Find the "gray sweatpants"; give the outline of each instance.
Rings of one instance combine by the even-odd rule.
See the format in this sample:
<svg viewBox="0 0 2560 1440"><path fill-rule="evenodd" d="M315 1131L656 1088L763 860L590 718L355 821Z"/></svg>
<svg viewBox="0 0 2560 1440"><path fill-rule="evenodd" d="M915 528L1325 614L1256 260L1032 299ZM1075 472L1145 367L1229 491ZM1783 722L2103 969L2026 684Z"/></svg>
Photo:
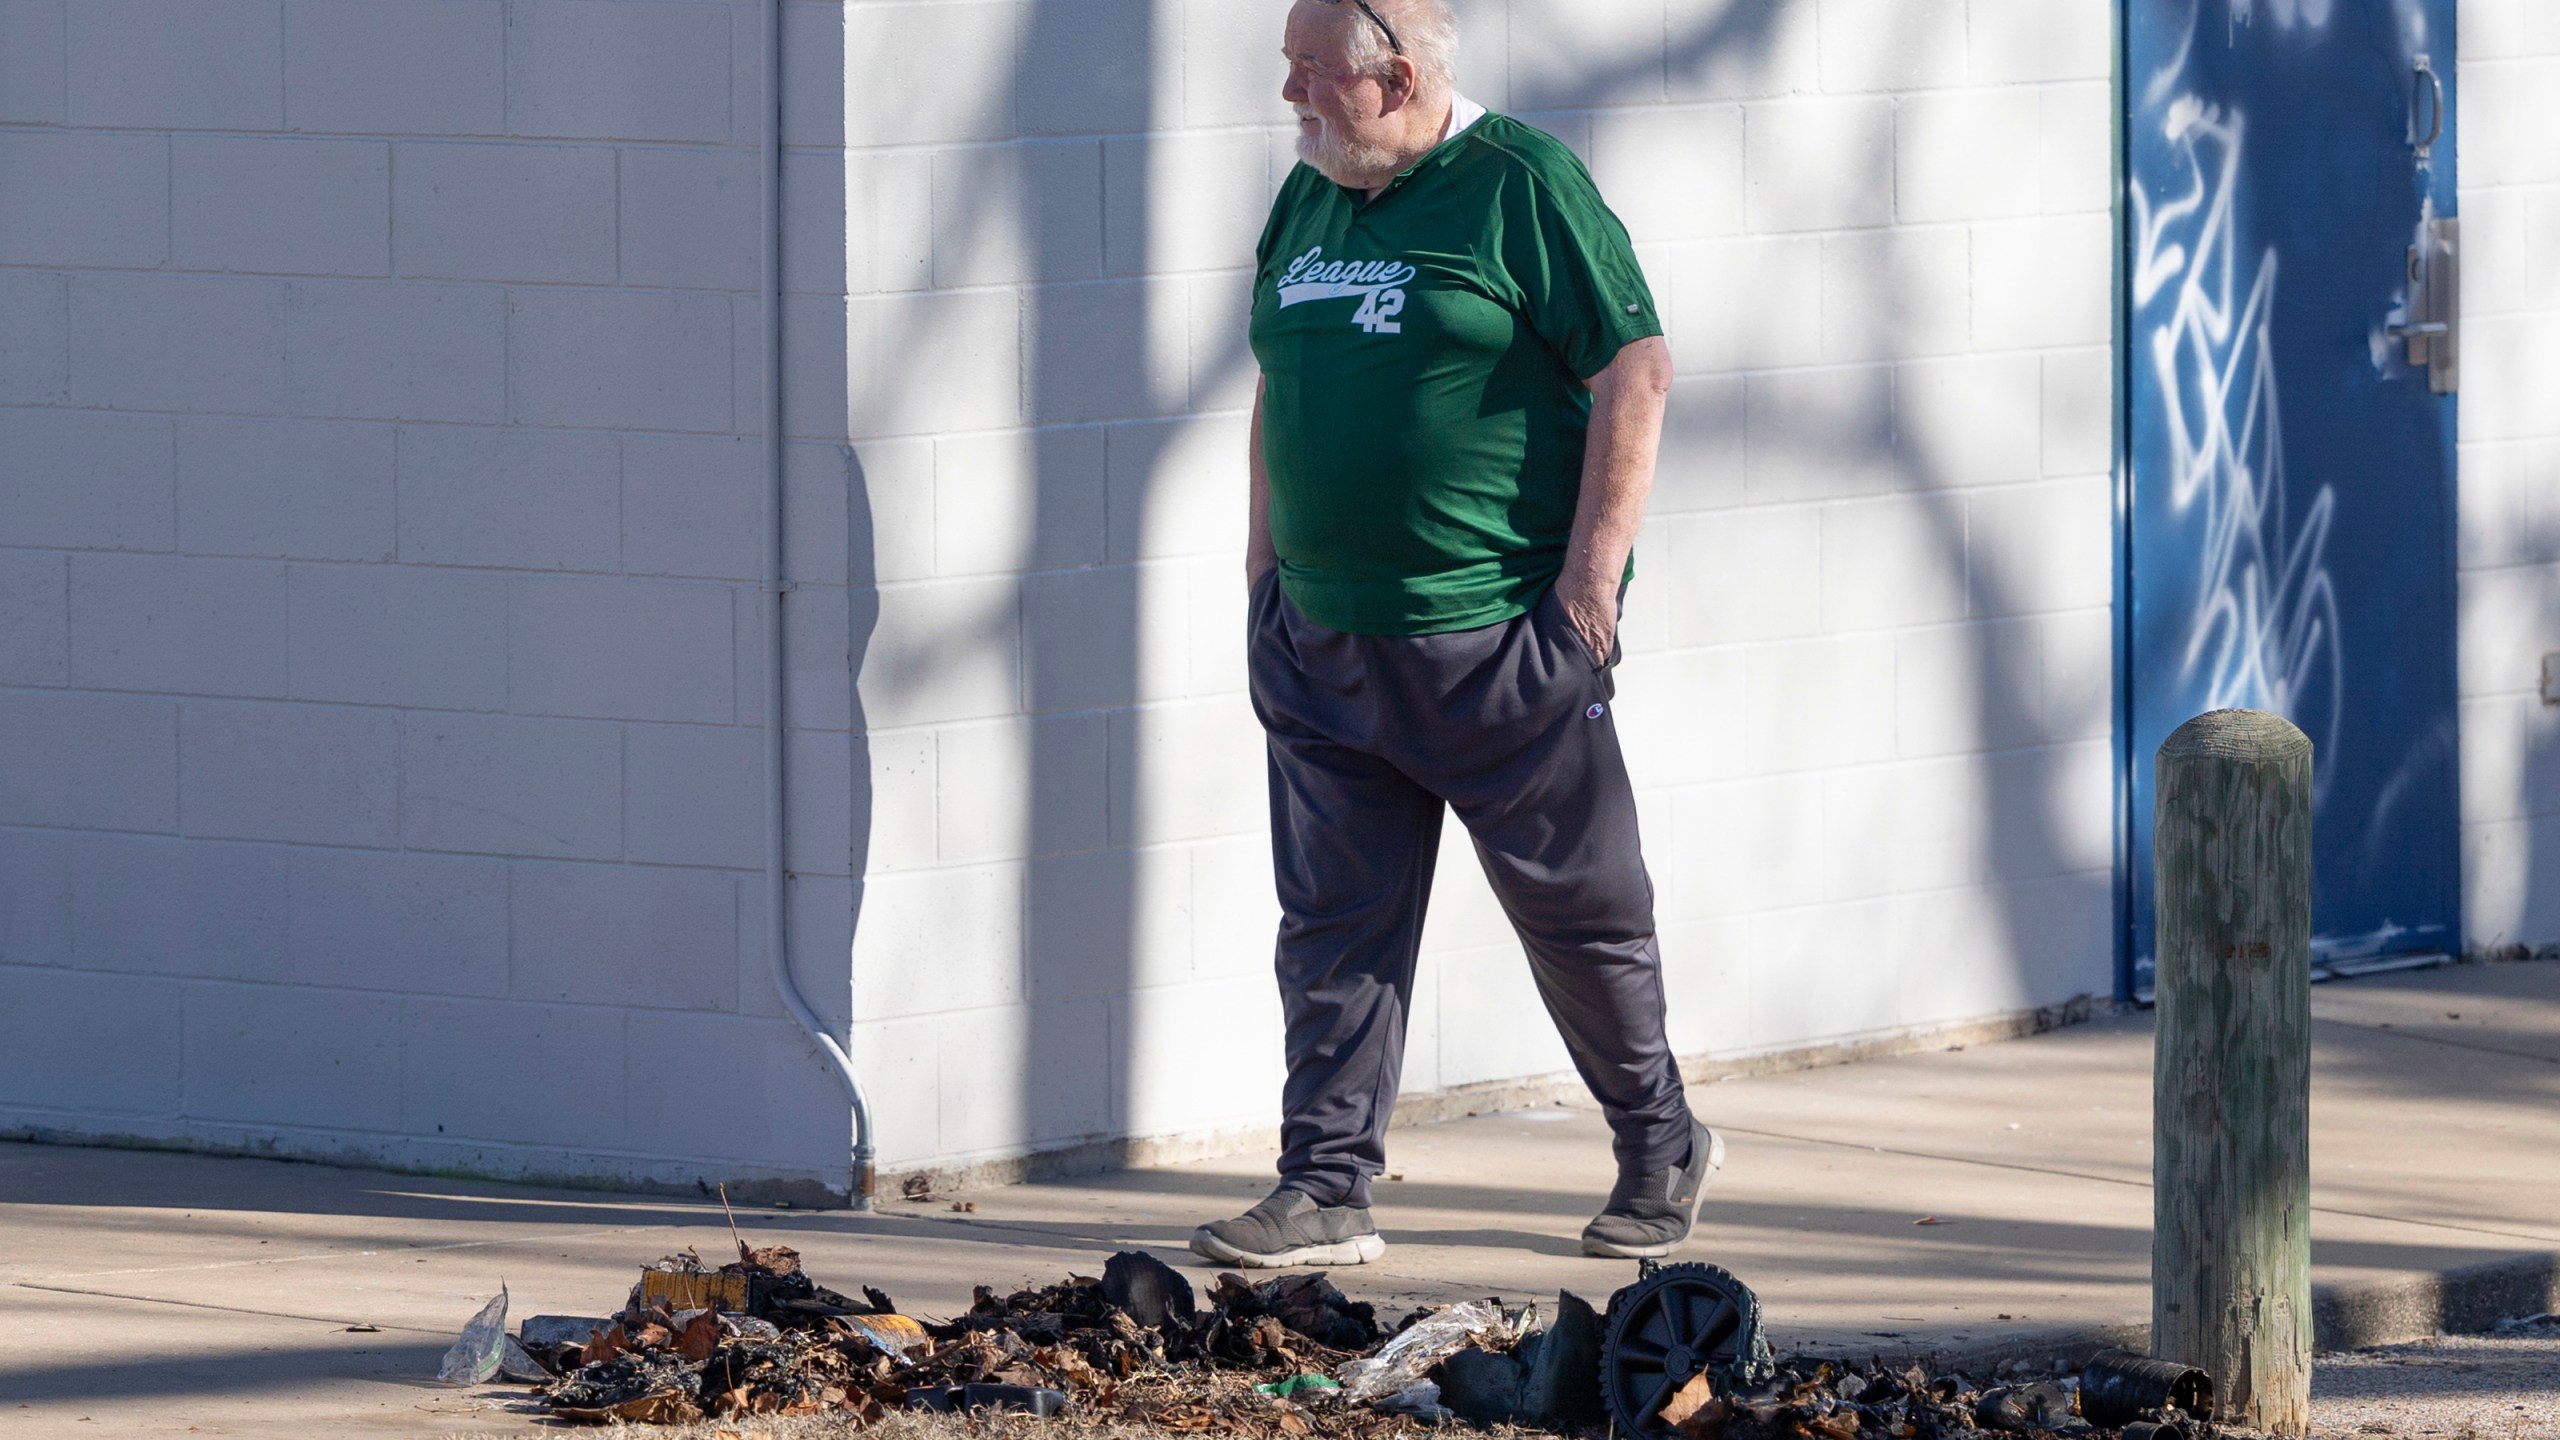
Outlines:
<svg viewBox="0 0 2560 1440"><path fill-rule="evenodd" d="M1384 1168L1384 1134L1398 1092L1408 1010L1445 803L1468 828L1487 877L1523 942L1536 984L1582 1078L1606 1112L1621 1173L1656 1171L1685 1159L1691 1117L1668 1044L1651 887L1640 852L1634 797L1614 730L1612 664L1596 664L1551 591L1527 615L1478 629L1417 637L1337 633L1305 617L1269 575L1252 592L1249 649L1251 696L1266 731L1275 873L1282 912L1276 966L1286 1020L1281 1177L1322 1204L1369 1204L1369 1180Z"/></svg>

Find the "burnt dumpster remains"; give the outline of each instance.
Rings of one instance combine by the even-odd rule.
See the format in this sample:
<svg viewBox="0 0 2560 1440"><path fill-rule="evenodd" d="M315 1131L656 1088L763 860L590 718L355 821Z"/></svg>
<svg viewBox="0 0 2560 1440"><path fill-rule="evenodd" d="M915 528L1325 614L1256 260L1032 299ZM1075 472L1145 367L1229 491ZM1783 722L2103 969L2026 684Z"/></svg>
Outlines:
<svg viewBox="0 0 2560 1440"><path fill-rule="evenodd" d="M1491 1299L1414 1310L1389 1323L1315 1272L1255 1281L1220 1272L1201 1294L1181 1272L1142 1251L1110 1256L1101 1273L1003 1294L979 1286L967 1311L942 1321L903 1314L889 1295L864 1286L858 1299L815 1282L789 1248L740 1246L738 1260L714 1267L690 1249L647 1266L612 1316L533 1316L514 1343L546 1377L536 1394L557 1420L603 1424L673 1424L763 1416L824 1415L852 1430L900 1410L965 1414L1023 1423L1366 1440L1459 1423L1640 1440L1944 1440L2009 1434L2083 1440L2212 1440L2208 1396L2128 1355L2073 1375L2058 1367L2008 1367L1978 1383L1964 1376L1806 1358L1771 1360L1750 1289L1714 1266L1649 1267L1601 1312L1569 1291L1555 1297L1552 1314Z"/></svg>

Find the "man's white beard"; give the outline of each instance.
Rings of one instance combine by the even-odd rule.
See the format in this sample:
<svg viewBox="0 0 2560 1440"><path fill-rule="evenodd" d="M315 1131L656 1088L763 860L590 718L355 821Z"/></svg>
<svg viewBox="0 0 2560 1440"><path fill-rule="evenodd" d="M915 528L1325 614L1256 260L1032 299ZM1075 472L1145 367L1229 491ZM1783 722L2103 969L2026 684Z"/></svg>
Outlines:
<svg viewBox="0 0 2560 1440"><path fill-rule="evenodd" d="M1393 172L1400 156L1391 147L1363 144L1343 138L1331 123L1302 111L1302 115L1316 120L1316 130L1311 134L1302 130L1297 139L1297 155L1333 183L1349 188L1361 188L1378 176Z"/></svg>

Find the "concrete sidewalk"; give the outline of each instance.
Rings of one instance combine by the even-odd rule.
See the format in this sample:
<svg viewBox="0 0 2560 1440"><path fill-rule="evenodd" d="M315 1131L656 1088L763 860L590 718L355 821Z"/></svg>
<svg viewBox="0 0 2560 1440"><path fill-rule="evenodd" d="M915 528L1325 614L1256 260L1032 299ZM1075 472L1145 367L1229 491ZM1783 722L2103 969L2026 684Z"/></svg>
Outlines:
<svg viewBox="0 0 2560 1440"><path fill-rule="evenodd" d="M426 1381L455 1328L505 1280L517 1315L611 1309L642 1262L690 1244L711 1255L727 1239L717 1205L184 1155L11 1145L0 1154L0 1434L438 1434L527 1430L503 1392L448 1392ZM1779 1348L2039 1354L2139 1336L2148 1307L2149 1019L2139 1014L1994 1046L1726 1082L1694 1092L1703 1114L1731 1136L1731 1162L1684 1257L1722 1263L1759 1289ZM2323 1347L2374 1344L2560 1307L2560 964L2468 965L2315 989L2314 1252ZM1594 1111L1557 1105L1398 1131L1378 1206L1386 1259L1335 1279L1382 1310L1486 1294L1529 1299L1568 1286L1601 1301L1634 1267L1580 1257L1575 1237L1608 1181L1608 1137ZM1178 1260L1191 1226L1248 1204L1269 1186L1268 1159L1254 1156L886 1205L877 1216L761 1210L740 1217L756 1241L794 1244L820 1279L842 1289L873 1283L927 1316L964 1309L973 1283L1007 1287L1097 1270L1109 1250L1145 1246Z"/></svg>

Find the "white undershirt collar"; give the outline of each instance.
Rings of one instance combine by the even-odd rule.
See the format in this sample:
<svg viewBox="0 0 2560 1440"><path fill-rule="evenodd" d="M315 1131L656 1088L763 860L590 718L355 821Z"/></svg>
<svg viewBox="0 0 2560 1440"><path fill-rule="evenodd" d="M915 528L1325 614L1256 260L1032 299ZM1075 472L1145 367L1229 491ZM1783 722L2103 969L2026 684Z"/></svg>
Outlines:
<svg viewBox="0 0 2560 1440"><path fill-rule="evenodd" d="M1469 128L1487 113L1486 108L1462 95L1453 92L1451 112L1440 139L1443 141Z"/></svg>

